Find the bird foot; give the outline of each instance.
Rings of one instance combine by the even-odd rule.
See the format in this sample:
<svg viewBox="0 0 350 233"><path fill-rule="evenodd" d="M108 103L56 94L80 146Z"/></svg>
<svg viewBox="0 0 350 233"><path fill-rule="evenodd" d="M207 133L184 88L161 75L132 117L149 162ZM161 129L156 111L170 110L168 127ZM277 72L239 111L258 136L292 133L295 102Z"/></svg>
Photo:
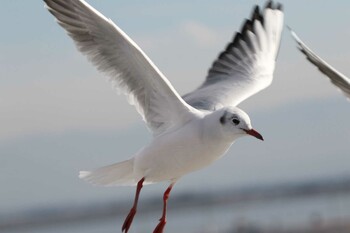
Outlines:
<svg viewBox="0 0 350 233"><path fill-rule="evenodd" d="M136 213L136 208L132 207L130 211L123 224L122 228L122 232L126 231L124 232L127 233L132 223L134 217Z"/></svg>
<svg viewBox="0 0 350 233"><path fill-rule="evenodd" d="M159 223L155 229L154 229L153 233L163 233L164 228L166 224L166 219L161 218Z"/></svg>

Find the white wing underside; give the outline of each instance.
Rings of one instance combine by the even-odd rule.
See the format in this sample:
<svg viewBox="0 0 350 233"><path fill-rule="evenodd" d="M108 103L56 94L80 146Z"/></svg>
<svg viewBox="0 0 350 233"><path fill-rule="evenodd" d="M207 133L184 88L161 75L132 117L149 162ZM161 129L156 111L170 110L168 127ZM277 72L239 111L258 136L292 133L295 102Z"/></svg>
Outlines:
<svg viewBox="0 0 350 233"><path fill-rule="evenodd" d="M203 109L213 111L221 108L225 106L235 106L244 100L270 85L272 81L276 57L278 53L283 27L283 14L281 5L274 6L270 0L261 14L258 5L254 10L251 19L245 22L240 33L237 33L234 39L220 55L211 67L204 83L196 90L183 96L184 100L191 105L199 109Z"/></svg>
<svg viewBox="0 0 350 233"><path fill-rule="evenodd" d="M324 74L329 78L331 82L341 90L348 99L349 101L350 99L350 79L335 69L321 58L317 55L303 43L303 41L297 36L295 32L290 29L292 35L298 44L299 45L299 49L306 57L309 61L313 64Z"/></svg>
<svg viewBox="0 0 350 233"><path fill-rule="evenodd" d="M136 108L155 135L160 134L170 128L180 126L193 117L192 112L197 111L187 104L177 93L170 83L152 62L136 44L118 27L110 20L82 0L44 0L48 9L56 18L58 23L66 30L68 34L74 41L78 49L101 71L105 73L109 76L115 87L128 96L130 103L135 105Z"/></svg>

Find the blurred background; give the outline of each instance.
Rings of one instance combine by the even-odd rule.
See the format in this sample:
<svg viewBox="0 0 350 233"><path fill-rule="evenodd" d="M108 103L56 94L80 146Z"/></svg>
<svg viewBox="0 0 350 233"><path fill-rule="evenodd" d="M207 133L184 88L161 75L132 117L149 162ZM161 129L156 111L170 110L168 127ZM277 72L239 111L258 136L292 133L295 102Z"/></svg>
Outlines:
<svg viewBox="0 0 350 233"><path fill-rule="evenodd" d="M119 232L134 198L134 187L94 187L78 179L78 171L92 169L129 158L141 147L150 141L151 136L133 106L129 106L124 96L117 95L105 77L97 72L75 48L71 40L58 25L45 8L43 1L2 1L0 12L1 41L0 50L0 233ZM176 185L169 201L168 222L165 231L170 233L185 232L191 233L282 232L350 232L350 157L349 153L350 133L350 105L343 95L299 53L288 31L284 30L281 47L273 83L269 88L252 97L239 106L250 114L253 126L265 137L264 143L249 137L238 140L225 157L209 167L184 177ZM264 5L266 1L248 0L189 1L106 1L90 0L89 3L120 26L148 55L182 95L192 90L203 81L212 62L240 28L245 18L250 16L254 4ZM324 0L284 0L285 22L319 55L346 75L350 76L349 63L350 59L349 0L328 1ZM167 184L161 183L145 187L141 193L139 209L130 232L152 232L161 214L162 196Z"/></svg>

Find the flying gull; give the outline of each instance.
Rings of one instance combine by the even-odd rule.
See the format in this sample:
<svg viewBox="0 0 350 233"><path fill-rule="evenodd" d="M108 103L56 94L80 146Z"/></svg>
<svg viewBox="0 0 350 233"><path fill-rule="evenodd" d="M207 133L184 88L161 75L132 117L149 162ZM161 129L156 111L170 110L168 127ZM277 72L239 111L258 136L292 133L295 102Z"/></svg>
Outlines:
<svg viewBox="0 0 350 233"><path fill-rule="evenodd" d="M276 59L278 53L283 25L283 14L281 5L268 1L264 9L260 10L259 5L254 8L250 19L245 20L242 28L214 62L209 70L204 83L195 90L181 97L168 80L132 39L115 24L83 0L44 0L50 13L56 17L58 24L62 26L75 43L77 48L95 65L98 70L106 74L117 88L129 98L153 134L153 140L134 155L130 159L97 169L93 171L81 171L79 177L93 184L106 186L121 185L137 186L134 203L122 227L122 232L128 232L136 212L140 192L143 185L166 181L170 183L163 196L163 212L159 223L153 233L162 233L166 222L167 201L171 190L176 182L185 175L209 165L224 155L236 139L249 134L263 141L263 137L253 129L248 115L236 106L249 97L269 86L272 82Z"/></svg>

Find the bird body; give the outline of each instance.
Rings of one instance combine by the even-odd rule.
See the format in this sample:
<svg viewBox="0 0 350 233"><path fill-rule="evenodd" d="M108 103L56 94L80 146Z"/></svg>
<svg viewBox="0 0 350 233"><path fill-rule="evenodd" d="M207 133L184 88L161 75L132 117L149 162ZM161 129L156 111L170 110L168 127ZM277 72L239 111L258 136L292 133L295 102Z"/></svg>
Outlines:
<svg viewBox="0 0 350 233"><path fill-rule="evenodd" d="M196 118L189 122L183 127L157 137L134 158L134 163L135 170L142 171L137 177L145 177L145 181L156 182L169 180L173 181L178 179L184 175L191 172L207 166L222 156L226 152L237 136L234 134L227 134L222 130L223 126L220 126L219 116L221 116L220 112L210 113ZM241 136L244 136L242 132Z"/></svg>
<svg viewBox="0 0 350 233"><path fill-rule="evenodd" d="M164 181L175 181L186 174L200 169L207 166L225 154L225 153L236 139L247 134L246 132L236 133L232 133L231 129L227 129L229 124L221 123L220 118L224 115L230 113L241 114L245 116L247 125L241 125L247 128L251 127L249 118L243 111L237 108L232 107L230 108L224 108L214 112L204 112L201 114L193 114L193 119L181 127L170 130L156 137L147 145L134 155L131 159L115 164L115 169L119 164L124 164L123 174L116 176L112 169L104 169L109 167L101 168L91 172L81 172L80 177L92 183L109 186L112 185L136 185L141 178L145 178L144 184L154 183Z"/></svg>

